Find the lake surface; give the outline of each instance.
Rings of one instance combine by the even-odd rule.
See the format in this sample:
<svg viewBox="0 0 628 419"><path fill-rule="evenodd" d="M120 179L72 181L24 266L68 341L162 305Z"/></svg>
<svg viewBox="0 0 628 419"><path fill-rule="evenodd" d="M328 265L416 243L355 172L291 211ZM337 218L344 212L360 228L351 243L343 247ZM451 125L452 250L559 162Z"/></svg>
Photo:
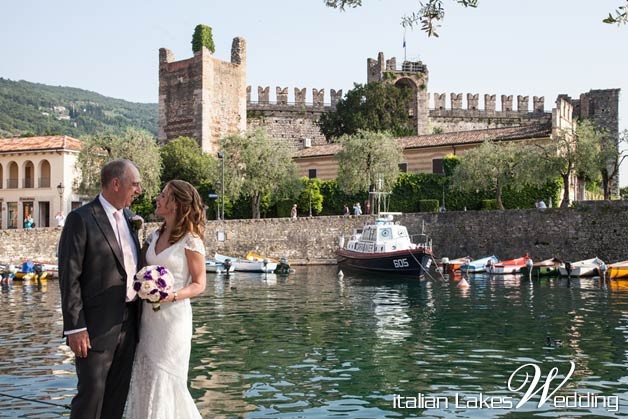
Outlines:
<svg viewBox="0 0 628 419"><path fill-rule="evenodd" d="M205 418L327 418L331 417L376 418L390 417L479 418L580 417L628 417L628 281L545 279L531 281L517 276L469 278L469 288L461 288L454 279L396 279L350 274L338 279L335 267L300 267L290 276L238 274L229 279L209 275L206 293L194 300L194 337L189 378L192 394ZM52 280L40 285L19 282L3 287L0 296L0 393L69 405L76 386L72 354L61 338L62 325L58 284ZM68 409L0 396L0 417L54 418L68 416ZM538 366L540 375L535 390L541 387L554 367L558 375L550 384L549 392L560 389L539 406L541 391L516 408L531 384L535 368L530 363ZM529 374L529 382L522 386L525 373Z"/></svg>

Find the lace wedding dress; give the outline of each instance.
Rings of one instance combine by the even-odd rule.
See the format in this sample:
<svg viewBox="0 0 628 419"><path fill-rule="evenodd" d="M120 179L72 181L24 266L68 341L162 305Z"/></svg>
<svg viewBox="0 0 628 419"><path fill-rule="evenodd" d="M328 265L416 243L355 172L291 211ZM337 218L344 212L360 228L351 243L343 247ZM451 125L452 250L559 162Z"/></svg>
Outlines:
<svg viewBox="0 0 628 419"><path fill-rule="evenodd" d="M135 356L126 415L130 419L177 419L202 418L187 388L187 381L191 347L192 329L192 311L189 298L174 302L162 304L160 310L155 312L149 304L144 303L141 320L140 337ZM155 247L159 233L158 229L147 238L150 243L146 255L146 260L149 265L163 265L174 275L174 291L183 288L191 281L185 254L185 248L205 255L205 249L201 239L190 234L186 235L176 243L156 254Z"/></svg>

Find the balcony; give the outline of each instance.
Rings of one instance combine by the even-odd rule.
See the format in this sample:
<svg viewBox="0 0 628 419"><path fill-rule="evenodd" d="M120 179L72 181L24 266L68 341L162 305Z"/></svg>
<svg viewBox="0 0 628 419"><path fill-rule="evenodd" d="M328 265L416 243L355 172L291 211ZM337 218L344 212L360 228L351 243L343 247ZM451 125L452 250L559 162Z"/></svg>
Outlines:
<svg viewBox="0 0 628 419"><path fill-rule="evenodd" d="M34 179L32 178L23 178L23 188L34 188Z"/></svg>
<svg viewBox="0 0 628 419"><path fill-rule="evenodd" d="M41 177L43 178L39 178L38 182L39 188L49 188L50 186L50 180L52 180L48 177Z"/></svg>
<svg viewBox="0 0 628 419"><path fill-rule="evenodd" d="M7 180L7 189L17 189L18 185L18 179L16 178L10 178L8 179Z"/></svg>

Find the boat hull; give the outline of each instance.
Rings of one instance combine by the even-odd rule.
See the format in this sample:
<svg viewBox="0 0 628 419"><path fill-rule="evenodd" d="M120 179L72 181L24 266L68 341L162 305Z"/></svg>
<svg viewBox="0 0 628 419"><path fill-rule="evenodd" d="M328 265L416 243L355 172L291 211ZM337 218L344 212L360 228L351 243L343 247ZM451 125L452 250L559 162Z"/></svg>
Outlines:
<svg viewBox="0 0 628 419"><path fill-rule="evenodd" d="M337 258L338 264L342 267L356 270L392 274L403 275L422 276L430 267L432 260L432 254L421 248L400 251L381 253L363 253L355 252L344 249L337 249Z"/></svg>

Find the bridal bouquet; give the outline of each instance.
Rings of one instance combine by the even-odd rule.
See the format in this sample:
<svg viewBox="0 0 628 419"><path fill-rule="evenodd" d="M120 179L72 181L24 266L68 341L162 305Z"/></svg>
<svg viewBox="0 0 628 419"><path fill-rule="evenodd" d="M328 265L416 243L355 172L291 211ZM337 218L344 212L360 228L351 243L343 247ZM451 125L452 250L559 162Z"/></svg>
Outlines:
<svg viewBox="0 0 628 419"><path fill-rule="evenodd" d="M173 290L174 278L168 269L162 266L156 265L149 265L141 269L135 276L134 288L140 299L146 300L152 304L154 311L160 311L160 301L168 297Z"/></svg>

